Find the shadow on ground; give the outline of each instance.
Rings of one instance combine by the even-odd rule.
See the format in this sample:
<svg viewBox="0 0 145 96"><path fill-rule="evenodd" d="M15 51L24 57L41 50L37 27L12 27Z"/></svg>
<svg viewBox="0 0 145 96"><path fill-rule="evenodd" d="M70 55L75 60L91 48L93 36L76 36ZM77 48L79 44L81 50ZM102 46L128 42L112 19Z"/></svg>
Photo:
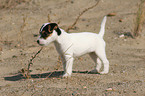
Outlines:
<svg viewBox="0 0 145 96"><path fill-rule="evenodd" d="M54 77L59 78L62 76L63 72L64 71L53 71L55 72L51 72L39 74L32 74L29 76L33 79L42 78L50 78ZM23 76L24 75L20 73L12 76L4 77L4 80L9 81L17 81L27 79L27 78ZM73 73L77 73L86 74L91 74L87 71L73 71Z"/></svg>

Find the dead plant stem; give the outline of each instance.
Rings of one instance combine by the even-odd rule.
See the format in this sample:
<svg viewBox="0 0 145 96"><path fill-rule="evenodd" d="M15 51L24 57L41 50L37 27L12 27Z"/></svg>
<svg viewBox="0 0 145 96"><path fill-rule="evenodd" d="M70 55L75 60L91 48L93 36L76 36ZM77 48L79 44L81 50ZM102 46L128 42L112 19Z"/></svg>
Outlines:
<svg viewBox="0 0 145 96"><path fill-rule="evenodd" d="M30 70L29 72L30 66L34 63L32 62L41 51L43 48L42 46L34 56L32 56L32 58L30 60L28 64L26 77L29 78L29 76Z"/></svg>
<svg viewBox="0 0 145 96"><path fill-rule="evenodd" d="M101 0L98 0L97 3L92 6L87 8L80 13L73 24L66 29L67 33L70 29L74 28L74 27L82 15L89 10L97 6Z"/></svg>

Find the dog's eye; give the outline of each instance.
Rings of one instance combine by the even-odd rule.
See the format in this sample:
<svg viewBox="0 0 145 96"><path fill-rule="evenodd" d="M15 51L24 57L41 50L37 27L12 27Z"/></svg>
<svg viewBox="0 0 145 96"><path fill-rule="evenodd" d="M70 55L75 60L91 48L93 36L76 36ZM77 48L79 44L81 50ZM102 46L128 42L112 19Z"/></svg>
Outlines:
<svg viewBox="0 0 145 96"><path fill-rule="evenodd" d="M49 32L43 31L40 33L42 38L46 39L50 34Z"/></svg>
<svg viewBox="0 0 145 96"><path fill-rule="evenodd" d="M48 33L47 32L43 32L41 33L42 37L47 37L48 35Z"/></svg>

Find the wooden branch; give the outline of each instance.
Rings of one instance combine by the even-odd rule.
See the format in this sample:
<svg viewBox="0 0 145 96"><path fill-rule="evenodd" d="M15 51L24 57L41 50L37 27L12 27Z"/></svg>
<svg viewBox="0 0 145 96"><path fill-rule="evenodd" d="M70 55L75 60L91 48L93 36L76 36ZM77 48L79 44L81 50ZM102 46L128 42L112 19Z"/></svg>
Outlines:
<svg viewBox="0 0 145 96"><path fill-rule="evenodd" d="M74 29L73 28L76 24L82 15L89 10L97 6L101 0L98 0L96 4L92 6L87 8L80 13L73 24L66 29L67 33L70 29Z"/></svg>
<svg viewBox="0 0 145 96"><path fill-rule="evenodd" d="M29 72L30 67L33 63L32 62L41 51L43 48L42 46L34 56L33 55L28 64L26 77L29 78L29 76L30 70Z"/></svg>
<svg viewBox="0 0 145 96"><path fill-rule="evenodd" d="M145 10L144 12L145 8L145 0L142 0L140 4L139 5L138 11L137 12L135 25L134 30L134 35L133 33L134 37L136 37L140 36L143 28L143 24L145 20Z"/></svg>

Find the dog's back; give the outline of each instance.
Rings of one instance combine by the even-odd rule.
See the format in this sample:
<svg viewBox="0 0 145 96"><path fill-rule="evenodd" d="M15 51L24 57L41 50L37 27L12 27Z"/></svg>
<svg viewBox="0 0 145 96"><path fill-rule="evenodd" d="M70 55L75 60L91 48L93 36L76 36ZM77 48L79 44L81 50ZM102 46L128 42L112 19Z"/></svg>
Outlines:
<svg viewBox="0 0 145 96"><path fill-rule="evenodd" d="M71 43L73 44L72 49L74 53L74 56L78 56L88 53L93 52L97 50L99 50L104 47L105 47L105 40L104 42L103 38L105 31L105 25L107 17L105 16L102 21L100 30L99 34L88 32L74 33L70 33L69 35L70 39L69 37Z"/></svg>

